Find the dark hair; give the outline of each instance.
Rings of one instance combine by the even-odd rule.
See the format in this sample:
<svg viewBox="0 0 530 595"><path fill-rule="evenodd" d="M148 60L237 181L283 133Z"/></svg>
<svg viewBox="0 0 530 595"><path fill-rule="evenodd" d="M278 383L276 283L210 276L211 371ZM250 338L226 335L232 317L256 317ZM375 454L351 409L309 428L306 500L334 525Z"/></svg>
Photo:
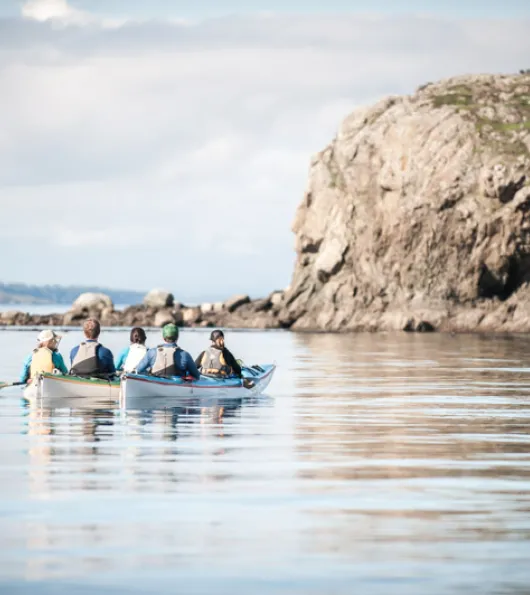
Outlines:
<svg viewBox="0 0 530 595"><path fill-rule="evenodd" d="M210 337L210 339L212 342L217 340L218 338L223 337L224 339L224 334L222 330L217 329L213 331L212 330Z"/></svg>
<svg viewBox="0 0 530 595"><path fill-rule="evenodd" d="M130 338L130 342L133 343L144 345L146 341L146 334L143 328L139 327L135 327L131 329Z"/></svg>
<svg viewBox="0 0 530 595"><path fill-rule="evenodd" d="M91 339L96 339L99 337L101 328L100 329L100 324L98 320L94 318L89 318L84 322L83 326L83 330L86 338Z"/></svg>

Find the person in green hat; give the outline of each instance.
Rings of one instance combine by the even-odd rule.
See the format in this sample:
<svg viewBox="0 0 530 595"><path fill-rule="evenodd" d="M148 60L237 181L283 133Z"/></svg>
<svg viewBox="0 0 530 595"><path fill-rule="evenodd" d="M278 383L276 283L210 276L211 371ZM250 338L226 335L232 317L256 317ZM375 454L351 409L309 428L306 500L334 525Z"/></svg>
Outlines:
<svg viewBox="0 0 530 595"><path fill-rule="evenodd" d="M152 375L160 377L172 377L176 376L180 377L191 376L197 380L200 378L200 374L191 355L187 352L178 347L177 342L179 332L178 328L175 324L171 323L164 326L162 330L163 343L154 348L149 349L136 368L136 373L143 374L147 372Z"/></svg>

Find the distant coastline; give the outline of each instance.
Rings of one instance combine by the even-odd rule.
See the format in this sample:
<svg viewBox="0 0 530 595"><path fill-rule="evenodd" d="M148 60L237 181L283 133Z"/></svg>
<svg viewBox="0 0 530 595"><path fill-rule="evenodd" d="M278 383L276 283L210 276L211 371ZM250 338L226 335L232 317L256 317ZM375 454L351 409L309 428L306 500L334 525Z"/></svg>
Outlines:
<svg viewBox="0 0 530 595"><path fill-rule="evenodd" d="M17 305L21 306L38 305L55 305L59 304L70 305L80 294L90 292L107 294L115 304L132 304L141 302L146 292L142 291L137 291L117 289L112 289L95 286L78 286L48 285L32 285L16 283L4 283L0 282L0 305Z"/></svg>
<svg viewBox="0 0 530 595"><path fill-rule="evenodd" d="M0 319L2 313L13 311L18 311L32 315L45 315L53 313L58 314L64 314L72 308L71 304L43 303L38 302L36 303L0 303ZM115 306L116 310L121 311L130 306L132 304L116 304Z"/></svg>

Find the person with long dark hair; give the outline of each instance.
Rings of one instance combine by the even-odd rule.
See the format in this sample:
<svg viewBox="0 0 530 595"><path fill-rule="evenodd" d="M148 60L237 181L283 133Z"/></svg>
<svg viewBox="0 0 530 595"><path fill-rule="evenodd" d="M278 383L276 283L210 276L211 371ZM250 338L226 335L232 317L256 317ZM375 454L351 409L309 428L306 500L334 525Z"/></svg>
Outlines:
<svg viewBox="0 0 530 595"><path fill-rule="evenodd" d="M135 327L131 329L130 338L130 345L123 350L116 361L116 371L132 372L135 370L138 364L146 354L148 350L146 344L146 334L143 328L139 327Z"/></svg>

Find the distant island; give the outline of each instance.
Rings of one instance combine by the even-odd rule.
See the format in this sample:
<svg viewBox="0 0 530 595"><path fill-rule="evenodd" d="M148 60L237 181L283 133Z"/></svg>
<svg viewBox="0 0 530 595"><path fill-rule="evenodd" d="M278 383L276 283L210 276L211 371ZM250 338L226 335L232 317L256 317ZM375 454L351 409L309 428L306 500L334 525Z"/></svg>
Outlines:
<svg viewBox="0 0 530 595"><path fill-rule="evenodd" d="M4 283L0 282L0 304L71 304L80 294L88 292L100 293L104 293L110 297L115 304L135 304L141 302L146 292L141 292L126 290L104 288L96 286L75 286L47 285L39 286L35 285Z"/></svg>

